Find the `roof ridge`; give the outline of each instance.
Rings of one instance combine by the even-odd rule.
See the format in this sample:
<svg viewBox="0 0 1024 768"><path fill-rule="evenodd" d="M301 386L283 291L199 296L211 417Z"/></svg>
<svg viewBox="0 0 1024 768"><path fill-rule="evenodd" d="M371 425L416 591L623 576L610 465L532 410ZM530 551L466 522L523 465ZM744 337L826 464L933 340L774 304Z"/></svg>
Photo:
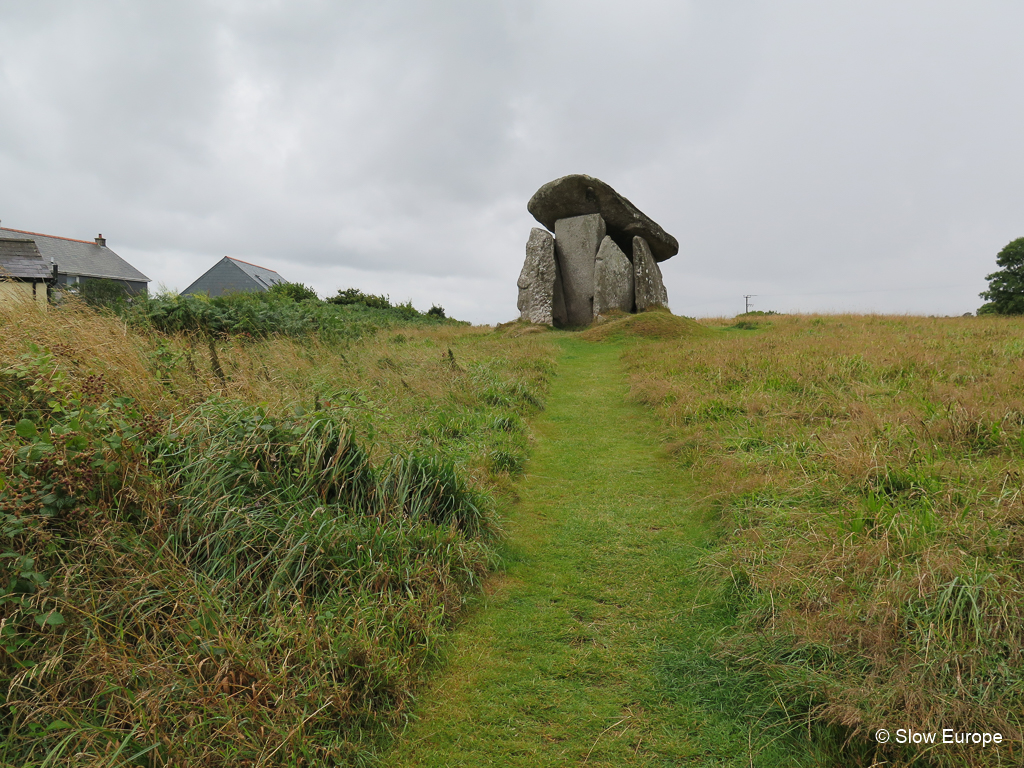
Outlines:
<svg viewBox="0 0 1024 768"><path fill-rule="evenodd" d="M277 274L275 270L250 262L240 259L233 257L224 256L231 261L237 261L252 266L272 272Z"/></svg>
<svg viewBox="0 0 1024 768"><path fill-rule="evenodd" d="M0 230L11 232L16 232L21 234L25 234L39 236L65 240L93 245L97 244L93 241L88 241L65 237L27 231L14 229L10 228L0 227Z"/></svg>

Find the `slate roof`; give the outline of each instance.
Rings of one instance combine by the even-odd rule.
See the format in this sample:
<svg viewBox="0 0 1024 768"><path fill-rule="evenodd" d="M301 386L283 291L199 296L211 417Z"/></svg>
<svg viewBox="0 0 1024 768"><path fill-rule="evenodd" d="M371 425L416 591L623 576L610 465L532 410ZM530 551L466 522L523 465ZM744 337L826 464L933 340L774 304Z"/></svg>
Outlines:
<svg viewBox="0 0 1024 768"><path fill-rule="evenodd" d="M232 292L265 291L274 285L288 282L275 271L234 258L224 257L183 291L182 294L205 293L211 297L218 297Z"/></svg>
<svg viewBox="0 0 1024 768"><path fill-rule="evenodd" d="M44 261L36 245L32 240L0 238L0 279L9 278L32 280L50 278L51 274L48 264Z"/></svg>
<svg viewBox="0 0 1024 768"><path fill-rule="evenodd" d="M229 257L224 258L232 262L246 274L262 285L268 288L274 285L288 282L275 271L253 264L237 259L233 259Z"/></svg>
<svg viewBox="0 0 1024 768"><path fill-rule="evenodd" d="M92 242L0 227L0 238L30 239L34 241L46 265L53 261L57 266L60 274L141 282L149 282L150 279L125 261L109 248Z"/></svg>

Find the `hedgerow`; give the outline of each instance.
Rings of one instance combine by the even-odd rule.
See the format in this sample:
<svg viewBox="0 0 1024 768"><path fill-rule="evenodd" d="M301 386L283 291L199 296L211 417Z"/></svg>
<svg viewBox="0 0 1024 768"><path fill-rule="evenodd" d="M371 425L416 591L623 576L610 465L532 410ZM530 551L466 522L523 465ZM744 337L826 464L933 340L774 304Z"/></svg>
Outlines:
<svg viewBox="0 0 1024 768"><path fill-rule="evenodd" d="M435 313L419 313L410 303L394 306L379 297L359 295L366 301L321 301L305 287L283 284L264 292L243 292L212 298L203 295L164 293L149 297L137 297L129 304L120 303L114 308L138 328L148 327L163 333L198 333L221 336L242 335L253 337L285 336L298 337L313 333L334 341L355 340L383 328L399 325L417 325L460 324Z"/></svg>

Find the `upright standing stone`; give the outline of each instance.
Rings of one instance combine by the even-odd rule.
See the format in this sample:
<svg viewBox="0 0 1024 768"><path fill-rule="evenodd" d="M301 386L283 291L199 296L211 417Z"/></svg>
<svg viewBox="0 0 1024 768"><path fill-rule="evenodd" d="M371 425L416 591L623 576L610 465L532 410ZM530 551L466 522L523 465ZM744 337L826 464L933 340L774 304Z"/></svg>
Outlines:
<svg viewBox="0 0 1024 768"><path fill-rule="evenodd" d="M667 291L664 285L659 266L652 256L649 246L644 238L637 236L633 238L633 254L634 286L636 310L640 312L655 306L668 307Z"/></svg>
<svg viewBox="0 0 1024 768"><path fill-rule="evenodd" d="M571 326L590 325L594 316L594 276L597 251L606 233L604 219L598 214L589 214L555 221L555 244L556 256L560 269L566 313L566 323Z"/></svg>
<svg viewBox="0 0 1024 768"><path fill-rule="evenodd" d="M610 236L606 236L602 241L596 257L595 270L594 317L615 309L630 313L633 309L634 297L634 274L633 265Z"/></svg>
<svg viewBox="0 0 1024 768"><path fill-rule="evenodd" d="M538 228L533 228L526 247L526 257L517 284L519 291L517 306L521 314L521 319L530 321L531 312L533 301L534 287L538 278L538 266L539 258L538 249L535 244L535 236L538 232ZM553 238L551 244L553 249Z"/></svg>
<svg viewBox="0 0 1024 768"><path fill-rule="evenodd" d="M526 258L518 282L519 293L518 306L522 318L532 323L552 325L565 323L565 311L558 266L555 259L554 241L550 232L533 227L526 248Z"/></svg>
<svg viewBox="0 0 1024 768"><path fill-rule="evenodd" d="M568 324L566 307L564 299L564 287L561 274L561 269L555 256L554 246L550 251L552 268L555 276L554 280L553 297L553 324L558 327L563 327Z"/></svg>

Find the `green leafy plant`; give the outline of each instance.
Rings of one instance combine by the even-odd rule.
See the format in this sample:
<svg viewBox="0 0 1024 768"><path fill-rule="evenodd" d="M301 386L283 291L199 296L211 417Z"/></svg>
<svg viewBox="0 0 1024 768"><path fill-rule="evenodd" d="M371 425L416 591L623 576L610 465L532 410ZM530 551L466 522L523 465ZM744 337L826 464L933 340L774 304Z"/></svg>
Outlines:
<svg viewBox="0 0 1024 768"><path fill-rule="evenodd" d="M387 298L370 296L351 288L324 302L319 301L311 290L300 284L281 284L265 292L243 292L213 298L203 295L160 294L152 297L140 297L124 310L125 318L138 327L149 327L164 333L185 333L216 340L227 336L256 339L278 336L299 337L314 335L333 342L349 342L374 333L379 329L397 326L445 323L454 325L460 322L433 315L420 314L410 303L393 306Z"/></svg>

